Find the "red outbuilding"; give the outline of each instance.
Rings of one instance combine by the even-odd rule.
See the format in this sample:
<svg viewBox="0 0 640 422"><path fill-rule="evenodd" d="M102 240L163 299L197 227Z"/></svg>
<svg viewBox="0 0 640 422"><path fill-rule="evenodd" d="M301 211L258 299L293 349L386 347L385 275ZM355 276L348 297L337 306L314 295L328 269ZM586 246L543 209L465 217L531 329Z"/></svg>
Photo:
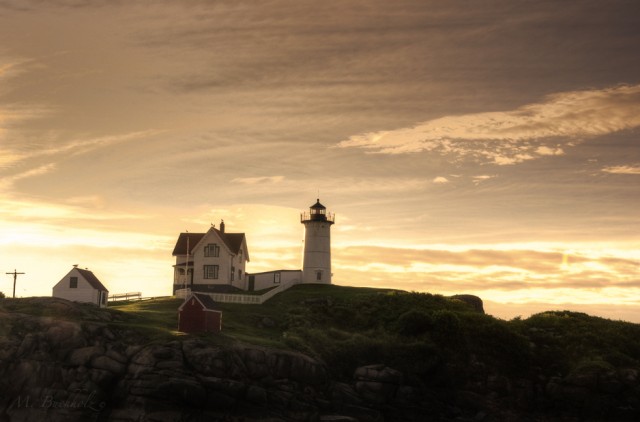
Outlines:
<svg viewBox="0 0 640 422"><path fill-rule="evenodd" d="M215 332L220 332L222 328L222 312L215 309L215 303L211 297L205 294L193 293L187 297L183 303L178 309L178 330L186 333Z"/></svg>

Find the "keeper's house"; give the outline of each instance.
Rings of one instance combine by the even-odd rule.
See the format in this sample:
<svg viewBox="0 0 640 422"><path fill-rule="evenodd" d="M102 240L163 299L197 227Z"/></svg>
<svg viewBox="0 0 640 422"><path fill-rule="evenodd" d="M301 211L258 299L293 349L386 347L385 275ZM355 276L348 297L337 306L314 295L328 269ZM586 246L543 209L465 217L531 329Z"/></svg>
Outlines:
<svg viewBox="0 0 640 422"><path fill-rule="evenodd" d="M173 294L179 289L190 289L190 291L206 293L221 292L232 292L246 289L246 281L245 267L249 259L249 255L246 240L244 233L225 233L225 222L221 222L219 230L213 226L205 233L180 233L172 254L177 259L174 268Z"/></svg>

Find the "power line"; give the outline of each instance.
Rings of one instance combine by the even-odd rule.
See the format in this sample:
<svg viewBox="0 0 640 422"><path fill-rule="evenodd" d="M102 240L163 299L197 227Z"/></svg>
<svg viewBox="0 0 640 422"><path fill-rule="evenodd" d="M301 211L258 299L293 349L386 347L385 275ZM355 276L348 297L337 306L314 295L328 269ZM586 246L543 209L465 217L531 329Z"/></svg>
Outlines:
<svg viewBox="0 0 640 422"><path fill-rule="evenodd" d="M17 272L17 270L14 270L14 272L6 272L7 275L13 275L13 281L14 279L13 286L13 298L15 298L15 291L16 287L17 275L24 274L26 273L22 272Z"/></svg>

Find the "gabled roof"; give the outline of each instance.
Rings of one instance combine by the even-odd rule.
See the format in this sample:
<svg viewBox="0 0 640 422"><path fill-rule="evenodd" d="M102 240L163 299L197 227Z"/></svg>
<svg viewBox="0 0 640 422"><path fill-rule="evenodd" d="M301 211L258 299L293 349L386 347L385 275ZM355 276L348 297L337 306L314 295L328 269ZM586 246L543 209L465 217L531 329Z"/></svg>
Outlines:
<svg viewBox="0 0 640 422"><path fill-rule="evenodd" d="M108 290L91 271L84 269L76 268L77 270L88 283L95 289L100 291L104 291L108 292Z"/></svg>
<svg viewBox="0 0 640 422"><path fill-rule="evenodd" d="M192 297L196 298L200 303L203 306L204 310L211 311L222 312L216 309L215 310L216 303L209 295L196 293L193 293L185 298L185 300L178 309L180 312L184 306Z"/></svg>
<svg viewBox="0 0 640 422"><path fill-rule="evenodd" d="M215 302L211 296L203 294L194 293L194 296L202 303L203 307L207 310L216 310L215 307L216 306Z"/></svg>
<svg viewBox="0 0 640 422"><path fill-rule="evenodd" d="M177 241L173 251L173 256L180 255L187 255L187 243L189 244L189 254L191 254L194 248L200 241L204 237L206 233L180 233ZM187 237L190 240L187 242Z"/></svg>
<svg viewBox="0 0 640 422"><path fill-rule="evenodd" d="M192 254L194 248L202 239L207 233L180 233L172 254L174 256L187 254L187 237L189 240L189 254ZM223 232L215 228L211 228L222 240L230 251L235 254L239 253L242 247L243 241L245 238L245 233L229 233Z"/></svg>
<svg viewBox="0 0 640 422"><path fill-rule="evenodd" d="M220 236L227 246L234 254L238 254L242 246L242 242L245 238L245 233L224 233L216 229L213 230Z"/></svg>

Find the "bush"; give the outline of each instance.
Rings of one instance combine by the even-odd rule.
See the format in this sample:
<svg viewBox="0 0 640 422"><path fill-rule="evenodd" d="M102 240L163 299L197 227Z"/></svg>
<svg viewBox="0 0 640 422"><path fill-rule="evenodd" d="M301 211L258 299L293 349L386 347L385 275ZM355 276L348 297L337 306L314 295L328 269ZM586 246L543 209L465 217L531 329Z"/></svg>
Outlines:
<svg viewBox="0 0 640 422"><path fill-rule="evenodd" d="M6 297L4 293L1 291L0 292L0 299L4 298Z"/></svg>
<svg viewBox="0 0 640 422"><path fill-rule="evenodd" d="M431 316L423 311L415 310L411 310L404 313L398 318L397 325L397 330L399 334L407 336L418 336L430 330L433 326L433 322Z"/></svg>

